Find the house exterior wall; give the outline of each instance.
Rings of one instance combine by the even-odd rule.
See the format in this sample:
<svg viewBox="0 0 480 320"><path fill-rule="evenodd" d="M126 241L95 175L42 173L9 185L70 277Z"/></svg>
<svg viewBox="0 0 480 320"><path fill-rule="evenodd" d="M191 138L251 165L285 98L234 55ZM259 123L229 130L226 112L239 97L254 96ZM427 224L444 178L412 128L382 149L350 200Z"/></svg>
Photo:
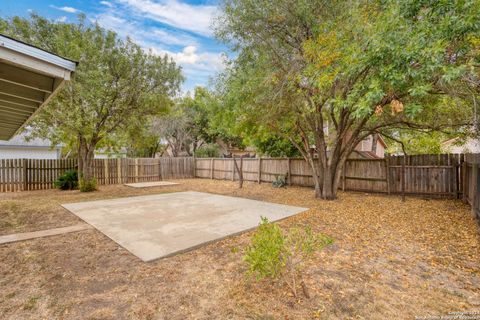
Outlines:
<svg viewBox="0 0 480 320"><path fill-rule="evenodd" d="M379 158L384 158L385 156L385 147L382 143L378 142L377 143L376 156Z"/></svg>
<svg viewBox="0 0 480 320"><path fill-rule="evenodd" d="M480 141L470 138L466 141L466 143L462 145L455 145L455 140L450 140L443 143L442 144L442 151L448 153L480 153Z"/></svg>
<svg viewBox="0 0 480 320"><path fill-rule="evenodd" d="M356 146L354 150L356 151L363 152L372 152L373 138L374 137L370 135L362 141ZM378 158L384 158L385 152L385 148L384 144L379 140L381 139L377 139L377 142L375 156Z"/></svg>
<svg viewBox="0 0 480 320"><path fill-rule="evenodd" d="M38 148L21 147L23 148L15 147L2 146L0 149L0 159L17 159L21 158L32 159L61 159L61 154L60 149L51 149L47 147L43 148L37 147Z"/></svg>
<svg viewBox="0 0 480 320"><path fill-rule="evenodd" d="M107 153L95 152L94 157L96 159L111 159L126 158L128 154L124 153Z"/></svg>

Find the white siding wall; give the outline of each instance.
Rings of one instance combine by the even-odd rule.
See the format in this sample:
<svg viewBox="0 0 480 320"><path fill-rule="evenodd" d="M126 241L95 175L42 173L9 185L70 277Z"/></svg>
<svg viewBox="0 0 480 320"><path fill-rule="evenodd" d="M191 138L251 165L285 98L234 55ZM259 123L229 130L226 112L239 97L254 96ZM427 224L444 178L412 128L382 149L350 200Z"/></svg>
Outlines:
<svg viewBox="0 0 480 320"><path fill-rule="evenodd" d="M19 158L38 159L60 159L60 153L57 149L43 148L30 148L26 147L20 148L15 148L4 146L0 147L0 159L15 159Z"/></svg>
<svg viewBox="0 0 480 320"><path fill-rule="evenodd" d="M442 149L443 152L456 153L479 153L480 151L480 141L479 141L475 139L469 138L463 145L459 146L453 144L453 141L449 141L445 143L442 144Z"/></svg>

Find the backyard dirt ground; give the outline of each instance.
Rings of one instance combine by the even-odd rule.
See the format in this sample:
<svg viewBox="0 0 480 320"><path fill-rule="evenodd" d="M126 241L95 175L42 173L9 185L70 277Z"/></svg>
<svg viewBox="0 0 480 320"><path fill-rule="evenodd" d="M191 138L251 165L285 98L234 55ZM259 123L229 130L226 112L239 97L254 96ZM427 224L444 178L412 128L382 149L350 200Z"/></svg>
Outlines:
<svg viewBox="0 0 480 320"><path fill-rule="evenodd" d="M267 184L245 183L241 191L235 182L199 179L179 180L182 185L144 189L135 189L123 186L106 186L94 193L82 194L77 191L61 191L53 190L0 194L0 235L76 224L80 220L59 206L63 203L188 190L216 193L312 208L305 212L278 223L284 228L309 224L314 230L332 236L335 240L333 245L315 254L306 267L305 278L312 298L294 298L284 283L255 282L245 276L245 265L241 258L253 232L225 239L186 253L149 263L143 262L94 229L58 236L0 245L0 319L413 319L417 316L444 315L450 312L480 309L480 240L476 223L468 207L459 201L410 198L403 204L398 197L357 193L340 193L337 201L315 200L312 189L296 187L276 190Z"/></svg>

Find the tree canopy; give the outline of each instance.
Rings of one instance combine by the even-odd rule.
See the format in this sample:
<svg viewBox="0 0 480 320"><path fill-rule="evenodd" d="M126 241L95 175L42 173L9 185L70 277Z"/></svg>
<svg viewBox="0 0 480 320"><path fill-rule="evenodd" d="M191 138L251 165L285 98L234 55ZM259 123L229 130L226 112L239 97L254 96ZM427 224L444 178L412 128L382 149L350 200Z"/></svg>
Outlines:
<svg viewBox="0 0 480 320"><path fill-rule="evenodd" d="M317 196L327 199L335 198L341 170L348 156L358 143L370 135L378 133L395 140L398 130L437 131L472 125L471 108L458 109L441 103L445 95L451 96L462 79L476 78L475 71L478 66L478 41L480 5L478 1L443 1L435 2L418 0L398 1L353 1L343 2L316 0L283 1L223 0L222 11L216 23L216 35L236 51L237 56L219 81L226 108L249 130L268 130L291 141L311 166L315 182ZM326 135L325 126L332 129Z"/></svg>
<svg viewBox="0 0 480 320"><path fill-rule="evenodd" d="M87 23L85 16L79 15L79 23L62 23L49 20L34 14L29 18L14 17L9 19L0 19L0 32L79 62L74 78L29 124L36 135L48 138L54 142L62 142L76 149L79 159L79 168L81 175L86 179L92 179L91 167L94 152L97 147L115 145L115 138L141 119L157 114L168 107L178 92L183 79L180 68L167 56L160 56L145 51L129 39L122 40L112 31L105 30L97 24Z"/></svg>

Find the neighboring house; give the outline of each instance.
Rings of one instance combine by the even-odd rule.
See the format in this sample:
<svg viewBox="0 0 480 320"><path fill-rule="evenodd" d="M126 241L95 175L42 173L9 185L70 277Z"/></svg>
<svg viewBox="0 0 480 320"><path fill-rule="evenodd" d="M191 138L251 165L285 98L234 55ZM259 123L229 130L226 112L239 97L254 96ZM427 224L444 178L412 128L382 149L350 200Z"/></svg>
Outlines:
<svg viewBox="0 0 480 320"><path fill-rule="evenodd" d="M97 159L112 159L123 158L127 158L127 149L123 147L118 150L114 151L114 150L105 149L100 149L95 151L94 158Z"/></svg>
<svg viewBox="0 0 480 320"><path fill-rule="evenodd" d="M155 155L156 159L158 157L187 157L189 156L187 152L184 150L174 152L172 146L169 144L166 143L162 145L165 146L165 147L162 152L160 152Z"/></svg>
<svg viewBox="0 0 480 320"><path fill-rule="evenodd" d="M227 150L222 150L221 153L224 156L233 157L233 156L237 157L241 157L242 156L248 158L255 158L256 156L256 148L252 146L250 146L243 149L232 147L225 149Z"/></svg>
<svg viewBox="0 0 480 320"><path fill-rule="evenodd" d="M220 149L220 153L222 157L231 157L235 156L239 157L244 156L242 157L252 158L256 157L256 151L255 147L251 146L247 146L246 148L242 149L239 148L231 145L230 144L225 142L218 138L216 142Z"/></svg>
<svg viewBox="0 0 480 320"><path fill-rule="evenodd" d="M460 138L456 138L450 139L445 141L441 143L442 152L451 153L480 153L480 141L477 139L472 138L468 138L464 143L460 144L459 143Z"/></svg>
<svg viewBox="0 0 480 320"><path fill-rule="evenodd" d="M25 135L20 134L7 141L5 140L0 140L0 159L17 159L21 158L36 159L61 159L61 145L52 146L51 142L48 140L36 138L28 141L25 140Z"/></svg>
<svg viewBox="0 0 480 320"><path fill-rule="evenodd" d="M354 155L358 154L362 158L384 158L387 146L383 138L379 134L369 136L358 144L355 148L353 153L351 157L353 158L357 157Z"/></svg>

